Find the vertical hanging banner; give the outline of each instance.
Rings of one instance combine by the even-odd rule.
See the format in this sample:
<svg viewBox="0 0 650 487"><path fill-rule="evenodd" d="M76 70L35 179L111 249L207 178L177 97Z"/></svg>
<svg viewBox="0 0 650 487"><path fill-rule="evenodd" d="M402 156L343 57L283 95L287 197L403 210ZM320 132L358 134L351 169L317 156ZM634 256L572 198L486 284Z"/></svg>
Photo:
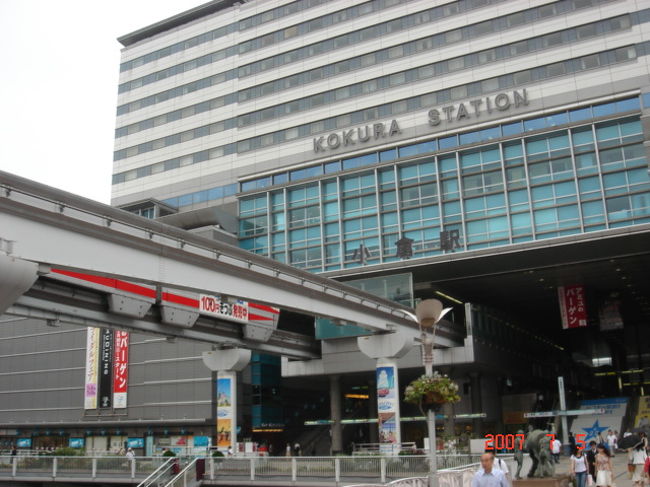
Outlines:
<svg viewBox="0 0 650 487"><path fill-rule="evenodd" d="M587 327L587 313L586 308L584 287L581 285L576 285L572 286L562 286L558 287L558 295L562 320L563 329L583 327Z"/></svg>
<svg viewBox="0 0 650 487"><path fill-rule="evenodd" d="M101 329L100 352L99 360L100 364L99 371L99 404L100 408L110 408L112 404L113 362L113 347L114 339L112 329Z"/></svg>
<svg viewBox="0 0 650 487"><path fill-rule="evenodd" d="M619 329L623 328L624 324L620 311L620 300L616 299L608 299L599 307L599 318L600 330L603 331Z"/></svg>
<svg viewBox="0 0 650 487"><path fill-rule="evenodd" d="M100 334L100 328L88 327L87 332L86 357L85 379L84 396L84 409L97 409L97 404L98 386L97 382L98 376L99 352Z"/></svg>
<svg viewBox="0 0 650 487"><path fill-rule="evenodd" d="M128 369L129 345L129 332L118 330L115 334L113 370L113 409L127 408Z"/></svg>
<svg viewBox="0 0 650 487"><path fill-rule="evenodd" d="M219 450L226 450L231 446L235 452L236 410L236 372L224 371L217 372L217 395L216 399L217 405L217 421L216 428L217 432L216 445Z"/></svg>
<svg viewBox="0 0 650 487"><path fill-rule="evenodd" d="M376 380L380 453L387 454L397 454L401 443L399 401L397 367L393 362L387 361L378 362L376 369Z"/></svg>

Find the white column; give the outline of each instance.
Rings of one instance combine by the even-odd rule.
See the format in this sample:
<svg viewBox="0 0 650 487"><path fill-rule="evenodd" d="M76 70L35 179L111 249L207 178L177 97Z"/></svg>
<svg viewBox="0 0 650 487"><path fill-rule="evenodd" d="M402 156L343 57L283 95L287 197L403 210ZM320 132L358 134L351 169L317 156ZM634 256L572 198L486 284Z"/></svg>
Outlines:
<svg viewBox="0 0 650 487"><path fill-rule="evenodd" d="M217 372L217 405L216 432L217 440L215 444L220 450L224 451L231 447L233 452L237 453L237 373L245 368L250 361L251 350L235 349L216 350L202 353L203 362L210 370Z"/></svg>
<svg viewBox="0 0 650 487"><path fill-rule="evenodd" d="M381 453L398 454L401 442L400 405L400 392L399 387L397 359L403 357L413 346L413 339L406 337L399 333L392 333L383 335L375 335L364 337L359 337L357 341L360 351L370 358L376 359L376 377L378 424L380 449Z"/></svg>

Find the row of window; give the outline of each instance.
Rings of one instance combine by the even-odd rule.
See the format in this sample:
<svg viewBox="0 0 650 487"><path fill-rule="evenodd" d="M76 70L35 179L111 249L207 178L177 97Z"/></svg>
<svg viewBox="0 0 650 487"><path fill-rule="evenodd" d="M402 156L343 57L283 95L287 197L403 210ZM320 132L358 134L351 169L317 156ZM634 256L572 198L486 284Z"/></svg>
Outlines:
<svg viewBox="0 0 650 487"><path fill-rule="evenodd" d="M118 93L123 93L161 80L175 75L193 70L201 66L218 62L228 57L243 54L270 46L295 37L327 28L335 24L370 14L401 3L406 3L413 0L371 0L365 3L346 8L335 12L258 37L232 45L211 53L120 84L118 88ZM237 72L242 72L241 66Z"/></svg>
<svg viewBox="0 0 650 487"><path fill-rule="evenodd" d="M301 267L325 270L358 265L359 247L362 243L369 252L368 263L397 259L395 242L403 236L414 240L413 247L416 257L441 253L442 232L458 231L460 247L452 250L468 250L650 221L650 179L648 175L640 121L637 117L536 136L410 163L308 184L240 199L241 242L243 247ZM562 164L556 167L557 180L545 179L531 171L524 173L524 185L514 188L500 184L484 183L481 196L457 193L460 184L464 191L476 189L467 186L461 175L464 169L480 166L491 172L490 164L496 161L501 175L511 166L528 161L527 168L563 159L563 153L576 160L576 168ZM600 148L596 172L576 178L578 156L596 145ZM603 152L618 150L618 158L603 159ZM448 181L455 181L455 185L444 187ZM556 158L543 162L542 157Z"/></svg>
<svg viewBox="0 0 650 487"><path fill-rule="evenodd" d="M523 86L547 79L625 62L645 54L646 48L650 47L650 42L619 48L517 72L413 97L374 107L254 137L169 160L139 168L143 177L152 172L152 166L164 167L186 165L235 153L241 153L313 135L322 132L324 126L326 130L348 127L357 124L357 120L366 120L388 118L430 106L434 99L440 104L501 90ZM164 139L158 139L156 147L150 142L115 152L114 159L119 160L171 144L181 142L181 134L176 134ZM113 184L125 181L125 172L113 175Z"/></svg>
<svg viewBox="0 0 650 487"><path fill-rule="evenodd" d="M125 62L121 63L120 68L120 72L124 72L141 66L197 46L217 39L235 32L242 31L280 18L284 18L299 12L324 4L328 0L299 0L268 10L240 20L238 21L181 41Z"/></svg>
<svg viewBox="0 0 650 487"><path fill-rule="evenodd" d="M317 108L353 97L374 93L381 90L483 65L561 45L583 40L609 32L631 27L630 15L623 15L525 40L403 71L353 84L252 112L211 124L221 131L269 121L279 117ZM117 138L135 133L221 107L226 104L272 94L277 90L292 89L305 83L383 62L387 60L414 54L419 46L420 51L438 48L448 37L445 32L423 40L413 41L405 45L393 47L277 80L269 83L226 95L131 124L116 129L115 134ZM186 132L201 133L201 127ZM458 42L467 39L463 37Z"/></svg>
<svg viewBox="0 0 650 487"><path fill-rule="evenodd" d="M614 102L584 107L544 117L511 123L492 128L394 148L348 159L332 161L316 166L282 173L241 183L240 191L244 192L284 183L338 172L377 163L395 160L436 151L438 147L444 149L545 128L572 122L576 122L640 109L639 98L635 97ZM597 169L590 127L571 130L578 175L592 174ZM238 192L238 184L231 184L174 197L163 201L175 207L181 207L231 196ZM617 133L607 125L599 126L598 134L606 130L610 139L599 139L599 145L606 146L612 140L619 143L637 142L641 136L639 122L631 122L620 126ZM506 144L504 148L504 156L507 166L522 165L524 160L519 144L510 145ZM456 164L455 155L439 157L441 178L456 175ZM508 186L513 187L524 182L524 172L522 168L513 167L506 170ZM532 152L527 153L529 161L539 160L539 155L543 155L546 141L528 141ZM622 149L601 150L600 158L605 164L623 159L617 155ZM561 143L555 138L551 139L548 157L556 154ZM454 192L453 181L442 181L444 193ZM481 154L482 167L487 168L491 158ZM381 170L380 177L390 178L391 171ZM137 169L127 173L131 179L137 178ZM400 177L409 180L413 177L407 171ZM391 179L381 180L381 184L391 184Z"/></svg>
<svg viewBox="0 0 650 487"><path fill-rule="evenodd" d="M400 233L397 213L384 213L380 218L373 216L300 228L243 238L239 241L242 248L271 257L298 267L310 268L314 271L331 270L359 266L361 248L368 264L399 260L396 242L401 238L411 239L414 258L442 254L443 243L455 235L457 242L448 247L449 251L465 251L537 240L650 222L650 191L646 191L605 198L604 204L601 199L538 209L507 215L487 216L483 218L452 223L453 219L441 222L441 218L434 213L435 205L401 212L402 228ZM247 231L253 223L247 222Z"/></svg>
<svg viewBox="0 0 650 487"><path fill-rule="evenodd" d="M214 75L118 106L117 111L118 116L127 113L192 92L212 86L225 81L276 68L280 66L336 50L341 47L372 39L369 32L366 29L349 33L312 44ZM416 25L431 22L489 4L498 3L504 0L460 0L443 6L410 15L402 18L410 25ZM387 26L396 21L390 21L374 26L384 33L396 31L394 24L389 31ZM226 97L224 102L233 103L236 97L232 93ZM588 4L608 2L613 0L588 0ZM168 69L180 69L175 66ZM571 0L572 3L581 0ZM359 32L365 32L362 36Z"/></svg>

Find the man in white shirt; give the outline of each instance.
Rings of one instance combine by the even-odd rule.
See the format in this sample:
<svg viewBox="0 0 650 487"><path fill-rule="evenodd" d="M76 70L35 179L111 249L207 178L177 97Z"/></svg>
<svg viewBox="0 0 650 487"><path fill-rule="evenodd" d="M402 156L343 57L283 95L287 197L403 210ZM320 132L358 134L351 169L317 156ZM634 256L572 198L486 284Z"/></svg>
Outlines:
<svg viewBox="0 0 650 487"><path fill-rule="evenodd" d="M554 461L559 464L560 460L560 455L562 443L561 442L558 438L554 438L551 443L551 448Z"/></svg>
<svg viewBox="0 0 650 487"><path fill-rule="evenodd" d="M617 438L615 434L613 433L611 429L608 432L607 438L606 438L609 449L609 451L612 457L614 457L616 448Z"/></svg>
<svg viewBox="0 0 650 487"><path fill-rule="evenodd" d="M502 470L494 466L495 456L491 453L484 453L481 457L481 467L475 474L471 483L471 487L510 487L505 475Z"/></svg>

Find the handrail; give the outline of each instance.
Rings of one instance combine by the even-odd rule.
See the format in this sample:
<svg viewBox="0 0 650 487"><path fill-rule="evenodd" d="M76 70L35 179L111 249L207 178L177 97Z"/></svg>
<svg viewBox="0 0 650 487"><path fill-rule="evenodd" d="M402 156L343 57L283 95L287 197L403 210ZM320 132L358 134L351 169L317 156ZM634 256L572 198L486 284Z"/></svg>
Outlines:
<svg viewBox="0 0 650 487"><path fill-rule="evenodd" d="M199 459L195 457L193 460L165 485L165 487L174 487L177 481L181 479L183 480L183 487L188 487L187 480L186 476L188 472L193 472L195 478L196 474L196 464Z"/></svg>
<svg viewBox="0 0 650 487"><path fill-rule="evenodd" d="M138 487L147 487L152 484L159 478L161 474L162 474L172 467L172 461L176 457L169 457L166 461L139 484L138 483Z"/></svg>

